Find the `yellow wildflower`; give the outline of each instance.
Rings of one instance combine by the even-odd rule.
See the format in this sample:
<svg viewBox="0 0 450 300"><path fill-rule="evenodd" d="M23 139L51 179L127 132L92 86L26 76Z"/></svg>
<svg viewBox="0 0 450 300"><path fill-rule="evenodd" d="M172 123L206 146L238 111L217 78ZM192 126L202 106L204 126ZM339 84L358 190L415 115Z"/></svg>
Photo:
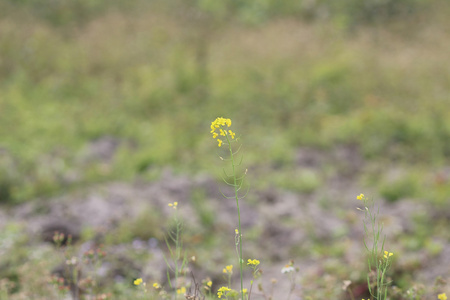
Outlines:
<svg viewBox="0 0 450 300"><path fill-rule="evenodd" d="M155 282L153 285L154 288L156 289L160 289L161 287L159 283Z"/></svg>
<svg viewBox="0 0 450 300"><path fill-rule="evenodd" d="M223 273L228 274L226 273L231 274L233 273L233 265L229 265L227 266L223 269Z"/></svg>
<svg viewBox="0 0 450 300"><path fill-rule="evenodd" d="M253 266L255 267L260 264L260 261L256 259L248 259L248 261L247 265Z"/></svg>
<svg viewBox="0 0 450 300"><path fill-rule="evenodd" d="M356 197L358 201L359 200L364 200L365 197L364 194L361 193L361 194Z"/></svg>
<svg viewBox="0 0 450 300"><path fill-rule="evenodd" d="M230 130L227 131L222 128L226 126L229 127L231 126L231 120L226 118L218 117L217 119L212 122L210 127L211 129L210 133L212 134L213 139L216 139L219 135L222 136L231 136L232 139L234 139L235 133ZM221 139L217 139L218 143L218 145L220 148L223 142ZM216 132L217 129L219 129L219 132Z"/></svg>
<svg viewBox="0 0 450 300"><path fill-rule="evenodd" d="M384 258L387 259L391 256L393 255L393 253L386 251L384 251Z"/></svg>
<svg viewBox="0 0 450 300"><path fill-rule="evenodd" d="M210 280L205 284L209 287L213 286L212 285L212 281Z"/></svg>
<svg viewBox="0 0 450 300"><path fill-rule="evenodd" d="M227 287L223 287L225 286L222 287L218 289L218 293L217 294L218 298L221 298L224 294L225 296L227 292L231 291L231 289Z"/></svg>
<svg viewBox="0 0 450 300"><path fill-rule="evenodd" d="M137 278L134 282L133 281L134 285L139 286L141 284L142 284L143 281L142 278Z"/></svg>
<svg viewBox="0 0 450 300"><path fill-rule="evenodd" d="M178 202L173 202L175 203L169 203L168 206L170 207L174 207L172 208L177 209Z"/></svg>
<svg viewBox="0 0 450 300"><path fill-rule="evenodd" d="M442 293L438 295L438 299L441 300L447 300L447 298L446 293Z"/></svg>
<svg viewBox="0 0 450 300"><path fill-rule="evenodd" d="M186 292L186 288L184 287L180 287L182 288L177 289L177 294L185 294Z"/></svg>

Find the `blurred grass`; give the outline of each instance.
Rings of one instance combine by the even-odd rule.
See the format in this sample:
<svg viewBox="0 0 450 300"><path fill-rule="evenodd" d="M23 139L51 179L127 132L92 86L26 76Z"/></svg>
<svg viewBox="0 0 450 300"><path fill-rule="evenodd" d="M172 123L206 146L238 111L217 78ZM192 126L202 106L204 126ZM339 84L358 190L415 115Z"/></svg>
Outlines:
<svg viewBox="0 0 450 300"><path fill-rule="evenodd" d="M296 149L302 145L328 149L337 144L358 144L366 160L433 168L448 164L450 156L450 94L448 20L449 4L445 1L426 2L417 0L385 1L347 1L338 2L316 1L262 1L257 4L244 1L137 1L133 2L82 0L76 1L3 1L0 5L0 148L0 202L16 203L40 196L47 196L79 185L111 179L129 180L137 176L155 178L155 169L170 165L179 170L192 172L211 171L206 154L215 150L208 134L209 123L217 116L231 117L246 141L245 155L249 164L260 164L271 160L283 164L291 164ZM88 146L105 137L111 137L118 141L118 148L109 161L86 158ZM304 190L314 190L321 182L314 174L299 174L305 181ZM381 187L392 198L399 188Z"/></svg>

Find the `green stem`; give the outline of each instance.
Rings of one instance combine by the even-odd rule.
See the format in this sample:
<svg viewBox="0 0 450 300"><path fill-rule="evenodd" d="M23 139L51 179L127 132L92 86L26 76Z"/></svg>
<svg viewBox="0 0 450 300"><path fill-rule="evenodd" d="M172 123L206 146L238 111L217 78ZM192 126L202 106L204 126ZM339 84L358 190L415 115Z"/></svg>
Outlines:
<svg viewBox="0 0 450 300"><path fill-rule="evenodd" d="M239 243L239 261L240 271L241 295L241 299L244 300L243 287L243 267L242 242L241 221L240 215L239 200L238 194L237 181L235 169L235 165L233 153L230 141L227 134L226 138L228 142L230 154L230 156L232 163L232 171L234 183L235 196L236 200L238 216L238 221Z"/></svg>
<svg viewBox="0 0 450 300"><path fill-rule="evenodd" d="M175 267L175 292L174 294L175 300L177 299L177 293L178 275L178 271L179 273L178 266L178 261L180 257L179 237L179 225L176 211L175 214L176 229L175 248L175 255L174 259Z"/></svg>

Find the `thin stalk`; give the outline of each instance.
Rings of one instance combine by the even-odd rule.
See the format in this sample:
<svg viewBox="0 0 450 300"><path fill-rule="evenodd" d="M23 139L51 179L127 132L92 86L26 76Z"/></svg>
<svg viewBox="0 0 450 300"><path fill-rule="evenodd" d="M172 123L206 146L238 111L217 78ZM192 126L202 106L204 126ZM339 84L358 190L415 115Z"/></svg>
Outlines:
<svg viewBox="0 0 450 300"><path fill-rule="evenodd" d="M173 248L167 238L165 239L167 247L170 253L169 259L164 256L164 260L167 266L167 277L169 285L171 288L175 289L175 292L171 298L176 300L178 298L177 289L178 279L185 266L186 260L186 256L185 252L183 258L182 252L183 242L182 244L181 236L183 227L178 218L177 212L176 211L174 219L176 227L174 231L169 231L169 237L174 243L176 247ZM174 274L174 281L171 280L170 275L171 270ZM168 261L172 259L172 263Z"/></svg>
<svg viewBox="0 0 450 300"><path fill-rule="evenodd" d="M243 271L242 238L241 225L240 210L239 205L238 188L236 175L234 157L230 141L228 135L226 137L228 142L230 154L230 156L232 164L232 172L234 187L236 203L237 206L238 218L239 250L239 263L240 271L241 295L241 299L244 300L243 287Z"/></svg>
<svg viewBox="0 0 450 300"><path fill-rule="evenodd" d="M177 214L175 213L176 230L175 245L175 257L174 261L175 265L175 290L177 289L178 279L178 260L180 256L179 241L179 225L177 217ZM175 299L176 300L177 298L177 292L174 293Z"/></svg>

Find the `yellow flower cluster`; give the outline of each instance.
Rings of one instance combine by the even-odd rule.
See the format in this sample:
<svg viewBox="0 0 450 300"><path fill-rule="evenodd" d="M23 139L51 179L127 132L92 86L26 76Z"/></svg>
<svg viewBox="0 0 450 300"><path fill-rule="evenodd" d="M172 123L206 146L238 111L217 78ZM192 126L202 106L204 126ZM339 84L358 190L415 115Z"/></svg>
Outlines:
<svg viewBox="0 0 450 300"><path fill-rule="evenodd" d="M177 289L177 294L184 294L182 295L186 294L186 288L184 287L180 287L182 288Z"/></svg>
<svg viewBox="0 0 450 300"><path fill-rule="evenodd" d="M386 251L384 251L384 258L387 259L391 256L393 255L393 253Z"/></svg>
<svg viewBox="0 0 450 300"><path fill-rule="evenodd" d="M232 274L233 272L233 265L229 265L227 266L223 269L223 273L228 274Z"/></svg>
<svg viewBox="0 0 450 300"><path fill-rule="evenodd" d="M447 298L446 293L441 293L443 294L439 294L438 297L439 300L447 300Z"/></svg>
<svg viewBox="0 0 450 300"><path fill-rule="evenodd" d="M233 131L229 130L225 130L221 128L226 126L229 127L231 126L231 119L224 118L220 117L216 118L211 124L211 129L210 133L212 134L214 140L215 139L217 138L218 144L219 147L221 147L223 140L219 138L216 137L221 136L229 136L233 139L235 138L235 134ZM219 132L216 132L217 129L219 129Z"/></svg>
<svg viewBox="0 0 450 300"><path fill-rule="evenodd" d="M177 209L178 202L173 202L175 203L169 203L168 206L174 208L172 209Z"/></svg>
<svg viewBox="0 0 450 300"><path fill-rule="evenodd" d="M224 287L222 287L218 289L218 293L217 294L218 298L221 298L224 294L226 297L227 292L230 292L231 290L230 288L226 287L222 286Z"/></svg>
<svg viewBox="0 0 450 300"><path fill-rule="evenodd" d="M365 198L364 194L361 193L361 194L357 196L357 200L364 200Z"/></svg>
<svg viewBox="0 0 450 300"><path fill-rule="evenodd" d="M133 281L134 285L139 286L141 284L142 284L143 281L142 278L137 278L134 282Z"/></svg>
<svg viewBox="0 0 450 300"><path fill-rule="evenodd" d="M260 263L260 261L256 259L248 259L247 265L253 266L255 267L259 265Z"/></svg>
<svg viewBox="0 0 450 300"><path fill-rule="evenodd" d="M162 288L161 287L159 283L155 282L153 285L153 288L158 289Z"/></svg>

